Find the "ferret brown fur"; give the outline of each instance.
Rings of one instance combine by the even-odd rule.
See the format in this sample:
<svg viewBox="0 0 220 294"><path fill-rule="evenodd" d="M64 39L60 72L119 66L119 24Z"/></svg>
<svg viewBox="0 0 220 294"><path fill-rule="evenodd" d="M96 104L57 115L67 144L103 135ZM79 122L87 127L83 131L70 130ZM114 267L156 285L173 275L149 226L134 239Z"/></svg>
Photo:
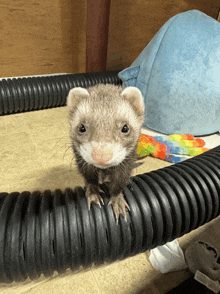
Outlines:
<svg viewBox="0 0 220 294"><path fill-rule="evenodd" d="M100 193L102 191L101 185L105 184L109 190L110 198L109 204L112 204L117 221L120 213L126 218L126 208L130 208L125 200L122 192L124 187L129 183L132 171L135 166L136 154L137 145L144 119L144 114L145 110L144 101L140 91L134 87L128 87L124 89L120 86L99 84L99 85L85 89L77 87L70 90L67 100L68 119L70 124L70 136L78 170L85 180L86 195L89 208L92 201L100 205L100 201L103 202Z"/></svg>

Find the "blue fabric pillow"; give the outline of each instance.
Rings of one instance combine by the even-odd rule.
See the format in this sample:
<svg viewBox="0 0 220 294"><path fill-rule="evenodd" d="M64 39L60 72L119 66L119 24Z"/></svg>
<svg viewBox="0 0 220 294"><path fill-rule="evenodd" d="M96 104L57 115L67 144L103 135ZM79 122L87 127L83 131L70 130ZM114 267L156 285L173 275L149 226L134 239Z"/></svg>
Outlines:
<svg viewBox="0 0 220 294"><path fill-rule="evenodd" d="M119 73L119 76L122 80L125 86L134 86L140 89L144 97L146 105L147 113L144 125L152 129L166 134L177 133L189 133L196 136L210 134L220 130L220 25L216 20L197 10L192 10L183 13L177 14L164 24L161 28L130 67Z"/></svg>

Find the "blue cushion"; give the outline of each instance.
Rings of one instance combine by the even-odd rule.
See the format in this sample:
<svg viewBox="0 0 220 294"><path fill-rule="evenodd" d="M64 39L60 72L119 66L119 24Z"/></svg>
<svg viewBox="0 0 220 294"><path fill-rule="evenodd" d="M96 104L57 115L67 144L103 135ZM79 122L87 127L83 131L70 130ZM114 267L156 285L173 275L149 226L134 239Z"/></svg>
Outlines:
<svg viewBox="0 0 220 294"><path fill-rule="evenodd" d="M197 136L213 133L220 130L220 25L216 20L197 10L192 10L176 15L166 22L149 43L130 67L120 72L119 76L122 80L125 86L135 86L140 89L144 97L146 105L147 113L144 125L152 129L166 134L177 133L188 133Z"/></svg>

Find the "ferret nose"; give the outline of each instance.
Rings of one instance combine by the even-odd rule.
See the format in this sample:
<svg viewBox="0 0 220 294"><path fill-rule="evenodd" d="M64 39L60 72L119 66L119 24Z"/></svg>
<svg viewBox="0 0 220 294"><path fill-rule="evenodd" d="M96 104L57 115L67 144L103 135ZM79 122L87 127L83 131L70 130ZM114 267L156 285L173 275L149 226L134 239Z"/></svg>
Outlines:
<svg viewBox="0 0 220 294"><path fill-rule="evenodd" d="M92 154L92 158L99 164L107 164L107 163L113 156L113 152L109 149L110 150L106 150L101 148L94 148Z"/></svg>

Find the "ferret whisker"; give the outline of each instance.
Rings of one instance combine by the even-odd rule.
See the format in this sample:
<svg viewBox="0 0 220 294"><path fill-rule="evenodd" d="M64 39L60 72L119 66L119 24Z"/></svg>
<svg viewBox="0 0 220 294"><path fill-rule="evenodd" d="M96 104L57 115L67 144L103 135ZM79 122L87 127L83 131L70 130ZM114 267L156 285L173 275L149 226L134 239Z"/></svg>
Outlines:
<svg viewBox="0 0 220 294"><path fill-rule="evenodd" d="M63 156L63 160L65 156L67 151L73 146L71 144L65 151Z"/></svg>
<svg viewBox="0 0 220 294"><path fill-rule="evenodd" d="M47 141L55 141L53 140L57 141L54 143L54 147L58 144L63 140L67 141L66 142L64 145L69 143L69 138L67 137L63 138L56 138L49 140L44 140Z"/></svg>
<svg viewBox="0 0 220 294"><path fill-rule="evenodd" d="M69 145L69 143L71 147L71 143L72 142L67 141L69 142L66 142L60 146L61 147L57 150L59 150L67 145ZM54 149L56 145L56 144L60 143L60 141L58 142L54 145Z"/></svg>
<svg viewBox="0 0 220 294"><path fill-rule="evenodd" d="M57 149L54 153L49 159L50 160L63 148L64 148L66 144L67 144L69 143L65 143L65 144L59 147L58 150ZM65 155L67 150L72 146L70 145L67 149L64 154ZM64 157L63 158L64 160Z"/></svg>
<svg viewBox="0 0 220 294"><path fill-rule="evenodd" d="M74 158L74 155L71 159L70 164L70 170L72 167L72 163L74 163L75 166L77 166L76 162L75 161L73 162Z"/></svg>
<svg viewBox="0 0 220 294"><path fill-rule="evenodd" d="M122 168L122 172L124 176L126 173L126 168L123 162L121 164Z"/></svg>
<svg viewBox="0 0 220 294"><path fill-rule="evenodd" d="M46 141L50 141L57 140L68 139L69 141L69 136L64 136L62 137L58 137L51 139L46 140L48 139L44 140Z"/></svg>
<svg viewBox="0 0 220 294"><path fill-rule="evenodd" d="M82 170L85 171L85 170L88 165L88 163L86 162L82 162Z"/></svg>

